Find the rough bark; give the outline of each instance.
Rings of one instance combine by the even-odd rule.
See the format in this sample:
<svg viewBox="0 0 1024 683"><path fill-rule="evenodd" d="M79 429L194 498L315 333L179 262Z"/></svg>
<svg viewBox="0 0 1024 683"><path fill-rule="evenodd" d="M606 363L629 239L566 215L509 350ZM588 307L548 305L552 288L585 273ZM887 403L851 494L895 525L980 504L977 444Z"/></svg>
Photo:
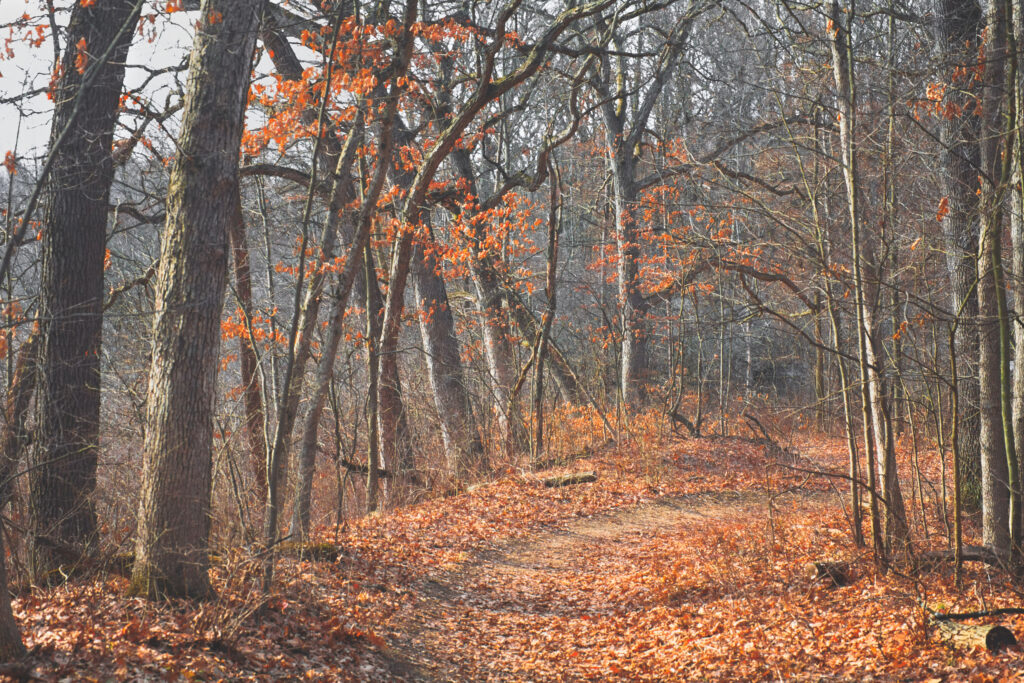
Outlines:
<svg viewBox="0 0 1024 683"><path fill-rule="evenodd" d="M378 347L381 371L381 384L378 396L378 419L381 456L387 469L396 473L404 471L406 477L412 470L411 455L403 457L401 453L401 423L404 416L401 407L399 390L397 386L385 387L386 382L398 382L397 370L398 338L401 327L401 314L404 308L404 301L415 234L410 231L401 236L393 251L388 279L389 285L387 296L381 309L380 322L380 335ZM390 363L393 367L385 372L384 367ZM370 469L370 476L375 477L374 469Z"/></svg>
<svg viewBox="0 0 1024 683"><path fill-rule="evenodd" d="M417 244L412 259L412 280L415 300L419 313L418 317L426 364L445 448L449 472L460 478L483 463L485 455L462 366L459 344L444 282L437 271L438 265L436 253L425 251L422 244Z"/></svg>
<svg viewBox="0 0 1024 683"><path fill-rule="evenodd" d="M228 248L227 226L233 218L238 190L238 153L243 127L251 63L261 2L257 0L207 0L202 3L199 27L193 44L177 157L171 173L156 292L153 351L147 402L147 426L143 457L144 465L135 557L130 592L146 596L207 597L212 591L207 573L212 452L212 420L220 346L220 325L227 272Z"/></svg>
<svg viewBox="0 0 1024 683"><path fill-rule="evenodd" d="M56 152L47 187L40 307L42 341L38 396L39 413L34 465L30 477L30 571L36 582L49 582L60 562L52 551L54 546L73 546L85 553L94 542L97 522L91 499L96 483L100 409L100 353L104 289L103 282L108 204L114 169L111 149L124 75L124 62L134 31L140 5L134 0L100 0L88 7L78 2L72 11L61 68L63 74L54 93L55 106L50 145L55 146L61 131L71 126ZM98 72L86 83L90 58Z"/></svg>
<svg viewBox="0 0 1024 683"><path fill-rule="evenodd" d="M24 657L26 650L21 638L20 630L14 618L11 606L6 564L6 555L2 529L0 529L0 662L10 662Z"/></svg>
<svg viewBox="0 0 1024 683"><path fill-rule="evenodd" d="M953 313L960 318L956 340L963 373L959 380L961 404L958 447L963 455L961 473L965 508L977 509L981 501L981 479L979 403L976 359L978 355L977 304L974 287L976 281L979 226L978 217L978 195L980 171L979 118L973 113L971 83L957 83L946 90L943 104L952 115L938 118L941 148L939 159L942 171L940 175L944 195L948 202L948 212L942 221L951 291L950 303ZM981 8L976 0L939 0L936 4L934 32L943 63L943 72L951 74L959 67L968 70L976 64L982 24Z"/></svg>
<svg viewBox="0 0 1024 683"><path fill-rule="evenodd" d="M397 502L396 496L415 479L415 460L407 414L402 396L396 335L394 340L382 340L379 348L378 411L379 450L384 468L393 473L393 477L387 481L387 496L390 502ZM375 319L373 327L379 335L382 329L384 314L384 298L375 275L376 270L373 259L367 259L369 266L366 272L375 276L366 281L369 292L367 314Z"/></svg>
<svg viewBox="0 0 1024 683"><path fill-rule="evenodd" d="M635 163L632 150L619 150L623 143L614 141L622 137L621 129L609 144L613 150L612 157L617 259L617 284L620 309L621 355L620 385L625 403L630 406L640 406L645 400L649 369L649 346L646 320L648 308L640 287L639 274L640 243L639 228L633 209L637 204L638 191L635 184Z"/></svg>
<svg viewBox="0 0 1024 683"><path fill-rule="evenodd" d="M546 487L555 488L586 483L592 483L597 481L597 474L593 471L586 471L561 475L557 475L545 478L543 482Z"/></svg>
<svg viewBox="0 0 1024 683"><path fill-rule="evenodd" d="M978 308L980 436L982 483L982 511L983 541L999 553L1008 554L1011 549L1010 524L1010 472L1007 459L1007 435L1004 431L1002 397L1003 363L1001 359L999 249L998 243L1002 234L1001 201L1006 179L1004 169L1008 170L1002 152L1011 153L1003 147L1001 120L1006 93L1004 87L1006 61L1007 17L1003 0L992 0L987 11L986 63L983 78L982 103L982 129L985 139L981 147L981 234L979 238L977 295Z"/></svg>
<svg viewBox="0 0 1024 683"><path fill-rule="evenodd" d="M453 316L449 306L446 285L440 273L440 266L435 249L425 249L422 237L414 241L410 272L427 370L440 426L449 472L460 479L475 470L486 469L486 460L477 417L473 410L468 386L465 382L458 339ZM392 171L395 182L406 188L411 187L415 179L411 170L396 166ZM400 119L396 122L400 145L411 145L415 140L412 132ZM425 218L428 233L432 235L429 224L429 218Z"/></svg>
<svg viewBox="0 0 1024 683"><path fill-rule="evenodd" d="M1014 147L1011 214L1012 276L1006 280L1012 282L1013 308L1019 317L1024 310L1024 184L1024 167L1021 162L1024 158L1024 148L1019 131L1024 120L1024 94L1019 77L1020 64L1018 59L1018 77L1014 93L1015 112L1018 132L1014 140ZM1024 325L1018 320L1012 323L1012 336L1014 340L1011 408L1012 428L1014 435L1015 458L1018 463L1024 463ZM1019 0L1012 0L1015 44L1019 47L1024 42L1024 4Z"/></svg>
<svg viewBox="0 0 1024 683"><path fill-rule="evenodd" d="M562 193L560 172L552 162L549 175L550 179L548 229L548 241L546 255L546 266L545 289L547 304L542 320L541 328L534 343L535 366L532 408L534 420L531 460L534 464L538 463L545 452L544 431L544 389L543 385L545 360L547 353L548 343L557 305L557 283L556 276L558 257L558 237L561 229L562 213Z"/></svg>
<svg viewBox="0 0 1024 683"><path fill-rule="evenodd" d="M38 373L37 356L41 335L37 327L19 349L13 377L11 381L6 400L4 425L0 435L0 510L10 499L12 479L16 471L28 442L29 434L26 424L31 400L36 388Z"/></svg>
<svg viewBox="0 0 1024 683"><path fill-rule="evenodd" d="M489 373L495 411L501 433L507 447L517 449L526 443L519 414L509 414L511 388L515 382L514 359L506 310L503 304L505 298L500 279L484 245L486 237L482 223L475 223L471 247L473 256L470 260L470 268L475 289L485 355ZM476 172L467 150L457 149L452 151L452 158L459 173L468 184L468 191L472 196L479 197L476 181Z"/></svg>
<svg viewBox="0 0 1024 683"><path fill-rule="evenodd" d="M4 507L10 498L12 481L28 437L25 425L29 405L36 386L37 370L37 352L41 335L37 328L25 342L19 351L14 373L6 400L4 428L0 436L0 510ZM9 662L23 657L26 652L17 623L13 616L8 589L4 535L0 527L0 662Z"/></svg>
<svg viewBox="0 0 1024 683"><path fill-rule="evenodd" d="M1012 631L1002 625L976 624L963 624L949 620L931 619L937 638L949 646L964 649L982 648L992 652L997 652L1008 647L1017 646L1017 641Z"/></svg>

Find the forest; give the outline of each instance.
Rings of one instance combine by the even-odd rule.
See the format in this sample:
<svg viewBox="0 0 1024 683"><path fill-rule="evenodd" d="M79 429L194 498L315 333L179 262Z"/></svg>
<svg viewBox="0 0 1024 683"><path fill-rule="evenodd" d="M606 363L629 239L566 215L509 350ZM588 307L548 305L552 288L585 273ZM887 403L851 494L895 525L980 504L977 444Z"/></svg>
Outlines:
<svg viewBox="0 0 1024 683"><path fill-rule="evenodd" d="M1024 481L1024 0L3 0L0 32L0 570L0 676L16 680L282 680L361 681L1006 680L1024 665Z"/></svg>

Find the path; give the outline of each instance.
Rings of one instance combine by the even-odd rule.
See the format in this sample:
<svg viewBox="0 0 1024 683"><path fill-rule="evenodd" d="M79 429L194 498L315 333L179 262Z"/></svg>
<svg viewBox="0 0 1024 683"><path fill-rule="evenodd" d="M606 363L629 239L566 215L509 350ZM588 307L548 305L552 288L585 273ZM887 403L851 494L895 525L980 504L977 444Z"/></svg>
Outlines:
<svg viewBox="0 0 1024 683"><path fill-rule="evenodd" d="M501 662L505 649L539 647L545 644L531 637L530 630L537 622L564 619L568 621L603 617L623 609L613 596L579 588L592 575L644 569L640 567L622 567L618 557L627 549L635 555L638 545L649 545L655 554L659 535L677 533L687 525L732 517L765 516L767 500L763 491L733 492L726 491L657 499L651 502L569 522L563 529L542 532L522 541L511 542L501 548L476 554L452 569L419 582L413 602L391 620L389 655L393 658L393 673L400 679L413 681L524 680L524 673L509 672Z"/></svg>

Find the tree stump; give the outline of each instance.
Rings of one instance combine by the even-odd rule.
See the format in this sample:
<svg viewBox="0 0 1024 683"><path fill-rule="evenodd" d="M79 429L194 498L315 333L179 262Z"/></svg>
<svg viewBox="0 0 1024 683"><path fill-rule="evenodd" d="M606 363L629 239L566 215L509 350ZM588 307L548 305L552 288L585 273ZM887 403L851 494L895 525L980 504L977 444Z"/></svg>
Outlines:
<svg viewBox="0 0 1024 683"><path fill-rule="evenodd" d="M805 572L808 578L814 582L819 582L834 587L840 587L852 584L850 567L849 563L844 561L814 561L806 565Z"/></svg>

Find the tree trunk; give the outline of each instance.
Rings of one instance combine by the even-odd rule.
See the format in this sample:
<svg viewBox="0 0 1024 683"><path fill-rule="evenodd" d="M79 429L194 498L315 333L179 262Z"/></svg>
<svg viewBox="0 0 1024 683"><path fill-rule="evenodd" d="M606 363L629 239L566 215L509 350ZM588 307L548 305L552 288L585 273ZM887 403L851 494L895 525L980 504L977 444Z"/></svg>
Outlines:
<svg viewBox="0 0 1024 683"><path fill-rule="evenodd" d="M367 365L367 405L366 410L367 432L366 514L374 513L378 508L380 482L381 446L380 409L379 403L380 353L379 339L381 326L375 309L380 308L372 303L372 283L376 285L376 275L372 271L371 249L368 243L364 249L363 265L364 303L366 310L365 322ZM333 355L329 361L333 363Z"/></svg>
<svg viewBox="0 0 1024 683"><path fill-rule="evenodd" d="M545 292L547 304L542 320L541 329L537 335L535 352L536 361L533 400L534 430L532 461L536 466L545 452L544 439L543 381L546 352L557 304L557 282L556 277L558 257L559 235L561 228L563 199L560 174L556 165L551 162L549 173L550 183L548 229L548 240L546 254Z"/></svg>
<svg viewBox="0 0 1024 683"><path fill-rule="evenodd" d="M838 1L833 0L830 13L834 31L831 43L833 66L840 116L840 137L842 168L846 189L847 206L850 219L858 353L861 375L861 397L865 448L867 455L868 491L871 514L872 539L877 563L884 568L888 560L888 543L883 543L878 505L876 476L880 473L884 483L884 466L876 473L877 461L885 457L882 431L887 427L880 421L876 422L880 416L874 397L882 394L874 378L878 376L870 367L874 353L871 346L873 337L866 300L864 268L865 262L859 210L859 192L855 138L855 92L854 88L852 42L848 29L844 28ZM855 17L850 16L846 19L852 23Z"/></svg>
<svg viewBox="0 0 1024 683"><path fill-rule="evenodd" d="M863 287L869 292L865 296L864 322L868 356L867 367L871 418L874 447L879 459L881 488L880 493L886 505L885 526L885 542L888 550L898 549L909 556L910 547L909 530L895 456L895 448L887 385L882 369L883 357L877 324L872 314L878 295L878 286Z"/></svg>
<svg viewBox="0 0 1024 683"><path fill-rule="evenodd" d="M387 363L393 364L393 370L389 371L390 377L385 377L382 369L378 406L379 433L382 459L387 469L393 473L405 472L406 477L411 470L411 455L403 457L401 443L401 427L403 415L398 389L394 387L387 388L382 385L387 381L398 382L397 369L398 338L401 328L401 314L404 309L404 295L408 277L410 261L413 250L414 234L410 231L401 235L393 250L388 279L389 286L380 319L380 336L378 346L381 369ZM375 475L371 464L370 477Z"/></svg>
<svg viewBox="0 0 1024 683"><path fill-rule="evenodd" d="M980 173L979 118L973 111L972 82L955 84L946 90L943 104L952 115L939 117L941 180L948 210L941 221L946 244L947 267L951 283L951 310L961 321L957 328L957 354L964 369L959 380L961 412L959 416L959 449L962 455L961 481L965 509L978 509L981 501L981 479L979 403L976 360L978 356L977 301L974 290L976 281L979 226L978 217L978 194ZM982 14L977 0L939 0L936 5L935 36L943 57L943 73L954 73L958 66L969 74L976 64L982 24Z"/></svg>
<svg viewBox="0 0 1024 683"><path fill-rule="evenodd" d="M103 277L109 196L114 171L111 150L124 74L124 61L134 33L140 4L132 0L100 0L88 7L78 2L72 11L61 68L63 73L54 95L55 110L50 141L54 146L62 129L72 126L57 152L47 186L48 206L43 234L43 260L39 317L42 328L41 370L39 376L36 456L30 479L30 570L35 581L45 583L55 576L60 560L53 552L54 546L73 547L84 553L95 543L96 519L91 498L96 482L100 410L100 354L104 290Z"/></svg>
<svg viewBox="0 0 1024 683"><path fill-rule="evenodd" d="M609 146L612 151L612 161L617 253L617 283L620 308L621 356L620 383L625 403L629 406L638 407L646 398L646 385L649 369L648 337L646 327L647 307L641 292L639 278L639 264L640 250L637 220L633 210L637 200L638 192L635 186L635 166L632 149L619 149L623 143L612 141ZM621 130L615 140L622 139Z"/></svg>
<svg viewBox="0 0 1024 683"><path fill-rule="evenodd" d="M495 412L505 449L519 450L527 442L518 413L509 414L511 389L515 381L514 362L515 357L509 335L509 327L504 303L505 293L493 263L484 246L485 236L482 224L475 223L470 245L472 252L470 267L476 292L484 350L490 378ZM466 149L454 149L452 153L452 159L462 178L467 181L470 195L479 197L476 182L476 173Z"/></svg>
<svg viewBox="0 0 1024 683"><path fill-rule="evenodd" d="M485 464L485 456L478 425L464 376L454 319L448 300L444 282L437 271L439 266L435 252L426 252L421 244L416 244L412 260L412 280L426 365L441 429L449 471L458 478Z"/></svg>
<svg viewBox="0 0 1024 683"><path fill-rule="evenodd" d="M328 334L312 389L311 403L304 424L300 447L300 467L290 533L297 538L304 538L309 532L309 508L313 466L315 462L317 437L320 419L333 375L334 362L343 334L343 318L357 273L364 265L364 250L368 242L377 201L381 195L395 149L395 121L397 114L397 85L392 85L389 99L380 123L380 134L375 166L370 184L363 197L359 212L353 219L353 237L347 249L344 265L333 288L332 295L333 300L327 324ZM405 9L407 25L411 24L417 6L410 0ZM402 69L408 65L410 44L401 45L403 54L400 63ZM275 449L284 447L280 432L275 442Z"/></svg>
<svg viewBox="0 0 1024 683"><path fill-rule="evenodd" d="M449 306L445 282L439 273L440 265L434 250L426 251L420 238L414 241L411 259L411 276L426 364L441 430L449 473L460 479L474 470L486 468L486 460L478 422L470 400L469 389L465 382L458 340L453 316ZM408 169L396 167L392 170L396 183L407 189L415 182L414 173ZM396 131L401 145L414 145L414 136L401 119L397 119ZM429 234L429 216L424 216ZM392 382L397 383L397 377Z"/></svg>
<svg viewBox="0 0 1024 683"><path fill-rule="evenodd" d="M374 326L381 342L378 348L378 412L379 448L384 469L391 474L387 481L387 499L396 503L402 489L408 488L415 476L415 465L411 434L407 414L402 397L398 358L397 335L394 340L384 340L380 337L385 311L385 302L376 277L376 269L373 265L374 261L368 256L367 263L371 265L367 269L369 293L367 316L373 316L375 320Z"/></svg>
<svg viewBox="0 0 1024 683"><path fill-rule="evenodd" d="M22 640L20 630L14 618L11 606L6 565L6 555L2 528L0 531L0 662L9 662L25 657L26 650Z"/></svg>
<svg viewBox="0 0 1024 683"><path fill-rule="evenodd" d="M29 439L29 435L26 425L31 399L35 390L38 377L37 356L41 335L37 327L20 348L6 399L4 427L0 433L0 511L10 499L13 478Z"/></svg>
<svg viewBox="0 0 1024 683"><path fill-rule="evenodd" d="M131 593L155 598L164 596L207 597L212 591L207 573L212 455L212 421L220 347L220 328L229 250L227 227L234 218L238 191L238 159L260 3L256 0L204 0L191 58L178 153L171 175L167 200L167 212L156 291L153 353L147 402L147 419L141 499Z"/></svg>
<svg viewBox="0 0 1024 683"><path fill-rule="evenodd" d="M0 509L4 508L10 497L13 478L28 436L25 429L25 421L30 401L36 386L37 370L36 365L40 334L37 328L24 343L19 351L6 402L4 427L0 437ZM0 662L8 662L23 657L26 651L21 638L20 630L12 612L8 587L3 528L0 528Z"/></svg>
<svg viewBox="0 0 1024 683"><path fill-rule="evenodd" d="M265 500L267 483L267 456L263 391L258 358L250 334L239 335L239 351L244 411L243 428L249 444L250 458L255 476L257 500ZM236 215L229 225L229 232L236 293L247 330L251 331L253 310L249 252L244 221L239 200L236 206Z"/></svg>
<svg viewBox="0 0 1024 683"><path fill-rule="evenodd" d="M984 142L981 146L982 175L980 201L982 227L979 239L977 288L978 296L980 433L982 485L983 541L1001 555L1009 555L1012 542L1011 529L1016 530L1011 508L1011 471L1007 457L1016 458L1010 447L1012 437L1005 431L1003 407L1004 352L1001 348L1001 282L999 262L999 244L1002 234L1002 198L1008 178L1011 150L1005 147L1001 122L1005 98L1007 15L1004 0L992 0L987 13L986 61L983 79L982 124Z"/></svg>
<svg viewBox="0 0 1024 683"><path fill-rule="evenodd" d="M334 126L325 121L322 139L322 152L319 156L324 168L332 170L334 179L328 204L327 219L320 237L318 253L320 266L333 260L340 236L343 244L352 245L355 226L345 207L355 196L355 181L351 172L357 159L357 151L363 140L365 117L363 103L359 101L355 119L344 144L340 144ZM311 344L319 317L323 294L330 270L316 266L309 277L299 310L294 314L299 316L297 341L294 346L292 366L286 374L285 386L281 387L280 403L274 433L273 447L268 459L275 462L279 471L287 470L287 453L298 413L306 367L310 356ZM283 78L292 81L303 81L303 68L289 42L277 33L264 30L263 39L273 57L275 67ZM310 106L303 111L303 121L308 124L317 122L316 107Z"/></svg>
<svg viewBox="0 0 1024 683"><path fill-rule="evenodd" d="M301 310L295 314L301 316L298 326L301 331L295 346L291 365L286 374L285 386L281 390L282 395L271 459L276 463L275 479L285 470L284 461L297 415L303 384L302 380L310 353L312 336L317 322L325 281L315 271L309 282ZM346 153L339 159L324 238L331 239L336 232L349 233L346 256L346 265L338 277L333 294L339 298L344 292L344 303L336 298L329 319L329 336L341 335L340 329L335 331L331 325L341 326L344 315L344 307L339 313L338 306L347 304L348 292L363 279L362 268L363 247L358 243L362 237L356 233L358 217L342 210L343 203L337 198L354 194L352 177L338 177L338 171L351 167L357 145L354 132L346 143ZM290 534L299 541L308 533L309 509L316 456L315 447L316 431L307 435L306 430L317 428L307 420L300 443ZM357 260L350 268L347 261L351 259Z"/></svg>
<svg viewBox="0 0 1024 683"><path fill-rule="evenodd" d="M939 639L951 647L972 650L976 648L982 648L994 653L1006 648L1017 646L1017 641L1012 631L1001 625L979 624L962 624L954 621L941 619L932 619L932 624Z"/></svg>
<svg viewBox="0 0 1024 683"><path fill-rule="evenodd" d="M1024 165L1024 145L1020 135L1021 126L1024 122L1024 95L1019 78L1021 63L1019 57L1013 56L1017 61L1018 79L1015 84L1014 97L1017 131L1014 142L1011 214L1012 274L1007 280L1014 283L1012 288L1014 309L1019 317L1024 311L1024 185ZM1012 325L1012 335L1014 343L1011 408L1012 429L1014 436L1015 458L1017 463L1024 463L1024 328L1019 321ZM1015 43L1018 47L1024 43L1024 5L1019 0L1013 0Z"/></svg>

